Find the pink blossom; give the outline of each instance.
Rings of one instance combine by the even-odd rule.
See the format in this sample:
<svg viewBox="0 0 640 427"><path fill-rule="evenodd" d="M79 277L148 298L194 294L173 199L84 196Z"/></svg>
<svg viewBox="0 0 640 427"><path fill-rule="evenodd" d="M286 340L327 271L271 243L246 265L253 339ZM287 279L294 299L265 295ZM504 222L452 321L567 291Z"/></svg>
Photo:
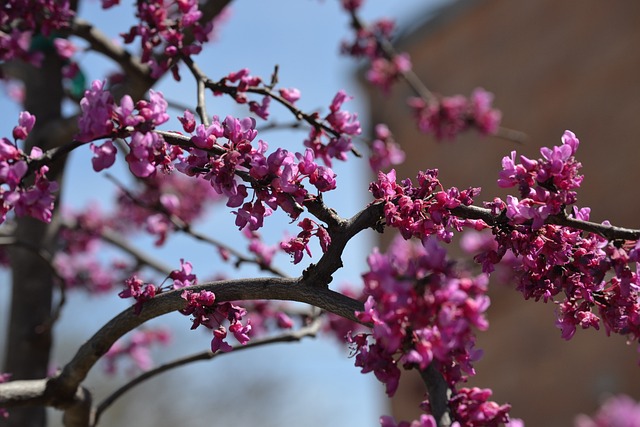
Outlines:
<svg viewBox="0 0 640 427"><path fill-rule="evenodd" d="M97 172L106 169L110 167L114 164L117 152L116 148L111 141L108 141L99 146L97 146L91 142L90 147L91 151L95 154L92 160L93 169Z"/></svg>
<svg viewBox="0 0 640 427"><path fill-rule="evenodd" d="M294 88L281 88L283 89L279 89L279 93L284 99L293 104L298 100L300 99L301 95L300 91L298 89Z"/></svg>
<svg viewBox="0 0 640 427"><path fill-rule="evenodd" d="M121 298L133 298L137 301L134 306L134 312L136 315L140 313L143 307L144 302L154 298L156 294L161 292L161 289L150 283L145 284L144 282L135 275L134 275L125 281L125 289L117 295Z"/></svg>
<svg viewBox="0 0 640 427"><path fill-rule="evenodd" d="M151 369L153 365L150 351L150 347L155 344L168 345L171 337L169 331L162 328L156 329L145 329L134 332L127 344L122 340L116 341L104 356L107 373L112 374L116 373L116 362L128 356L134 364L135 368L144 371Z"/></svg>
<svg viewBox="0 0 640 427"><path fill-rule="evenodd" d="M197 278L195 274L192 274L192 270L193 266L189 261L185 262L183 258L180 261L181 266L181 270L174 270L170 273L169 278L173 280L173 288L178 289L188 287L197 284Z"/></svg>
<svg viewBox="0 0 640 427"><path fill-rule="evenodd" d="M36 120L35 116L26 111L24 111L19 114L18 125L13 128L13 138L16 140L25 140L33 128L35 124Z"/></svg>
<svg viewBox="0 0 640 427"><path fill-rule="evenodd" d="M388 170L391 166L403 163L405 159L405 154L393 138L390 131L386 125L382 124L377 124L375 128L376 139L371 144L371 153L369 159L370 168L375 172L383 170Z"/></svg>
<svg viewBox="0 0 640 427"><path fill-rule="evenodd" d="M611 397L604 401L596 414L592 417L585 415L580 415L576 417L574 427L640 427L640 404L630 397L625 395L618 395Z"/></svg>
<svg viewBox="0 0 640 427"><path fill-rule="evenodd" d="M178 119L181 123L185 132L190 133L194 132L196 125L195 118L193 114L188 110L185 110L183 116L179 116Z"/></svg>
<svg viewBox="0 0 640 427"><path fill-rule="evenodd" d="M135 132L132 137L129 145L131 150L125 157L131 171L136 177L145 178L155 172L155 168L153 164L153 154L154 146L158 140L157 134L149 132L150 133L145 133Z"/></svg>
<svg viewBox="0 0 640 427"><path fill-rule="evenodd" d="M366 79L372 84L380 88L384 93L388 94L393 83L397 81L401 76L412 68L412 65L408 54L402 53L395 56L390 60L384 57L379 57L372 60L371 67L366 74Z"/></svg>
<svg viewBox="0 0 640 427"><path fill-rule="evenodd" d="M75 45L70 40L62 38L55 38L53 42L56 50L58 54L61 58L68 59L72 57L75 53L77 49Z"/></svg>
<svg viewBox="0 0 640 427"><path fill-rule="evenodd" d="M15 203L15 210L17 215L21 216L28 215L43 222L50 222L52 218L55 196L52 194L58 191L58 184L55 182L50 182L45 176L49 168L43 165L36 173L36 179L34 185L20 192L18 200Z"/></svg>
<svg viewBox="0 0 640 427"><path fill-rule="evenodd" d="M492 393L489 389L474 388L462 388L450 399L450 405L453 409L456 419L463 425L473 427L497 427L509 421L508 413L510 409L510 404L499 405L496 403L488 400Z"/></svg>
<svg viewBox="0 0 640 427"><path fill-rule="evenodd" d="M269 96L263 96L261 103L254 101L250 101L249 104L250 111L254 113L259 117L267 121L269 114L269 107L271 99Z"/></svg>
<svg viewBox="0 0 640 427"><path fill-rule="evenodd" d="M296 237L281 242L280 246L285 252L290 254L293 258L293 263L295 264L299 263L302 259L304 252L311 257L311 252L308 244L312 236L317 236L320 242L323 252L327 251L331 241L331 238L327 231L324 227L319 225L312 220L306 218L298 223L298 226L302 228L302 231Z"/></svg>

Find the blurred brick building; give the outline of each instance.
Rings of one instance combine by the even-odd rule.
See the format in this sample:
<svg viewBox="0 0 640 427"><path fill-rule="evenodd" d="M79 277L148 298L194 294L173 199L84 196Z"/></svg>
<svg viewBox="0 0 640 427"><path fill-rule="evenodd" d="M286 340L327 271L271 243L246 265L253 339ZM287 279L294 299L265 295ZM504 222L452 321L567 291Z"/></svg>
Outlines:
<svg viewBox="0 0 640 427"><path fill-rule="evenodd" d="M387 97L371 92L371 121L387 123L407 153L408 162L398 169L398 177L414 177L419 169L438 168L444 186L482 186L482 201L505 195L496 185L501 158L513 150L537 159L540 146L559 145L564 129L573 130L582 141L576 157L582 162L585 179L578 196L578 205L592 207L591 218L596 221L608 219L617 225L640 228L640 204L638 187L640 176L640 2L632 0L609 2L598 0L474 0L451 1L399 40L398 49L410 53L415 70L430 89L445 95L468 94L479 85L495 94L495 106L503 111L503 125L527 133L528 139L524 145L470 133L453 142L438 143L418 132L404 101L412 93L401 83ZM482 360L476 365L478 373L471 384L494 389L494 400L513 404L512 415L523 418L529 426L569 426L577 413L592 413L600 401L610 394L624 392L640 400L640 356L635 343L627 346L621 337L606 337L604 331L578 331L572 341L564 342L554 324L554 305L525 301L514 289L493 288L490 312L491 331L480 334L478 346L486 351ZM425 390L422 384L407 382L393 403L396 419L412 419L418 412L416 406Z"/></svg>

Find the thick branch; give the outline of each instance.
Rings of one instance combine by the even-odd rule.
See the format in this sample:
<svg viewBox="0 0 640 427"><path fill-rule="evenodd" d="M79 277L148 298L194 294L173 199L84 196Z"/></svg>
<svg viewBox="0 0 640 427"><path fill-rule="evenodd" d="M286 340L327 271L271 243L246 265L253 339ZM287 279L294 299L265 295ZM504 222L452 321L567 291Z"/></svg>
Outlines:
<svg viewBox="0 0 640 427"><path fill-rule="evenodd" d="M447 384L442 375L432 363L426 369L420 371L421 377L427 389L431 411L437 423L438 427L446 427L450 426L452 421L448 404L452 394L452 391Z"/></svg>
<svg viewBox="0 0 640 427"><path fill-rule="evenodd" d="M348 220L344 220L324 205L320 199L305 204L308 210L315 216L328 224L328 228L331 239L331 242L327 250L320 259L317 264L309 267L304 273L304 277L315 286L325 287L331 282L333 274L343 266L342 261L342 254L348 242L358 233L368 228L375 228L382 217L383 204L372 204L358 213Z"/></svg>
<svg viewBox="0 0 640 427"><path fill-rule="evenodd" d="M181 309L185 306L185 300L181 298L182 290L176 290L159 295L145 304L140 314L135 316L133 307L124 311L110 321L82 346L71 361L64 368L60 375L50 380L48 400L55 406L64 407L100 357L104 355L117 339L149 320L167 313ZM196 292L204 290L214 291L218 302L262 299L271 300L285 300L303 302L320 308L357 322L354 312L363 310L362 303L328 289L319 288L307 282L294 279L272 278L260 278L243 280L229 280L198 285L189 289ZM5 384L0 384L0 395L2 395Z"/></svg>

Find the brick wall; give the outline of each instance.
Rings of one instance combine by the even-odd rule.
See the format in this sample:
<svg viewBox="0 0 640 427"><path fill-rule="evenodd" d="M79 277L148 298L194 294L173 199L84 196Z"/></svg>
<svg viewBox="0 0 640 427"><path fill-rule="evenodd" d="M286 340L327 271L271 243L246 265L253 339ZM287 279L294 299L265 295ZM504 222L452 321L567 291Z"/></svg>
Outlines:
<svg viewBox="0 0 640 427"><path fill-rule="evenodd" d="M640 138L640 2L629 0L610 2L599 0L531 0L526 1L486 0L482 1L461 1L438 14L434 20L403 39L401 49L409 52L417 72L431 89L446 95L467 94L480 85L496 95L495 105L503 111L503 125L526 132L528 139L524 146L494 138L482 138L475 134L466 135L455 142L439 143L417 132L403 105L409 90L400 86L388 97L371 94L371 114L373 121L387 123L408 153L408 162L398 170L398 176L414 176L418 169L439 168L444 186L482 186L484 199L503 194L495 185L501 158L512 150L537 159L542 145L558 145L564 129L573 130L582 141L576 157L583 163L584 183L578 195L578 205L592 207L591 219L598 221L609 219L617 225L639 228ZM626 392L640 400L640 357L635 344L627 345L621 337L606 337L604 332L579 331L570 342L563 341L554 325L553 305L525 301L513 289L497 288L492 290L491 331L479 335L479 346L486 351L472 384L493 388L497 402L512 402L514 416L523 417L529 426L568 426L577 412L592 412L599 401L609 393ZM414 409L423 392L421 384L407 384L394 404L397 419L409 419L419 412Z"/></svg>

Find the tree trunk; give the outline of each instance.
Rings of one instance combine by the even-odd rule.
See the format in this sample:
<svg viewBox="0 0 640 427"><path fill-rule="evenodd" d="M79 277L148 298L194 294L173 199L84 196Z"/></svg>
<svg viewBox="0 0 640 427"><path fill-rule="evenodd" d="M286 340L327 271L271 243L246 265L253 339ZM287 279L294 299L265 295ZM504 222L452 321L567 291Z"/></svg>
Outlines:
<svg viewBox="0 0 640 427"><path fill-rule="evenodd" d="M37 248L53 254L58 226L58 215L55 210L51 224L46 224L29 217L17 218L14 237L24 246L10 248L12 279L11 311L9 319L5 360L3 371L12 374L12 379L33 379L47 377L52 343L52 309L54 289L54 277L50 265L33 250ZM37 145L45 150L68 141L68 132L60 132L62 99L64 95L61 70L63 63L54 50L44 52L45 58L41 68L37 68L24 64L18 66L19 73L16 77L24 81L26 91L24 108L36 116L36 124L26 144L25 153L29 153L32 146ZM25 427L42 427L46 425L45 407L35 408L16 408L11 410L5 425ZM65 163L62 159L52 166L47 176L52 181L61 182Z"/></svg>

